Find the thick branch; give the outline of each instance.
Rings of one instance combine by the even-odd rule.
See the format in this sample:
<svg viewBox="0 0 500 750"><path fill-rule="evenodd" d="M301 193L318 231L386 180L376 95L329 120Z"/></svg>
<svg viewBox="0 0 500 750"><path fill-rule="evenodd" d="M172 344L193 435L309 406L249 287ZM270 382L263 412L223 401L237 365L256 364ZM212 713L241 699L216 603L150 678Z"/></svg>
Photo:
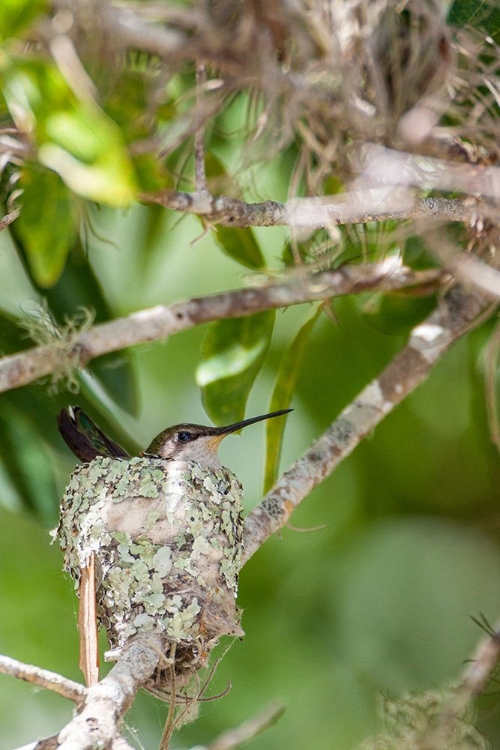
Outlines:
<svg viewBox="0 0 500 750"><path fill-rule="evenodd" d="M395 268L393 262L375 264L345 266L336 270L299 274L260 286L193 299L168 306L161 305L109 322L97 325L89 330L71 337L67 350L46 345L0 359L0 392L25 385L51 373L60 367L62 358L69 358L78 366L83 366L89 361L106 353L143 343L165 339L171 335L203 323L227 318L248 316L261 311L350 294L376 288L381 291L399 289L416 285L438 284L442 276L440 271L415 272L403 267Z"/></svg>
<svg viewBox="0 0 500 750"><path fill-rule="evenodd" d="M253 204L225 196L210 197L203 193L186 193L167 190L157 193L144 193L137 196L142 202L158 204L173 210L202 216L210 223L237 227L286 225L297 228L313 228L352 223L365 223L390 219L440 219L450 221L461 221L471 218L481 212L475 200L469 198L463 199L428 198L415 200L411 192L393 190L389 196L386 188L359 190L336 197L309 198L297 199L286 204L270 200ZM491 206L484 205L485 213L491 212Z"/></svg>
<svg viewBox="0 0 500 750"><path fill-rule="evenodd" d="M246 519L244 537L244 560L248 560L269 536L284 526L295 509L306 496L335 469L338 464L384 419L386 415L424 380L431 369L454 342L483 319L481 315L487 308L488 304L483 298L475 294L468 294L458 285L450 290L436 310L422 323L414 329L407 345L391 362L382 373L365 388L300 459L284 474L276 485Z"/></svg>
<svg viewBox="0 0 500 750"><path fill-rule="evenodd" d="M62 750L93 750L97 747L130 747L121 736L120 729L121 720L130 707L135 696L139 689L153 674L161 657L162 640L152 633L148 638L137 638L122 655L112 670L101 682L86 689L84 708L61 731L58 736L58 747Z"/></svg>

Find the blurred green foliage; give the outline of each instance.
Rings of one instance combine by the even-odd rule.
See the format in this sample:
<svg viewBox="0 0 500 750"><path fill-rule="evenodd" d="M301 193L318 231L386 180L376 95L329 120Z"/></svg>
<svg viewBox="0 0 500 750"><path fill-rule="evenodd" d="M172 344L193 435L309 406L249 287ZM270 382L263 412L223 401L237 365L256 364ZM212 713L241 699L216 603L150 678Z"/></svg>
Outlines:
<svg viewBox="0 0 500 750"><path fill-rule="evenodd" d="M257 376L265 360L272 336L276 314L274 310L257 313L247 317L217 321L209 326L201 354L201 360L196 373L198 385L201 389L205 410L215 423L229 424L243 420L247 399Z"/></svg>
<svg viewBox="0 0 500 750"><path fill-rule="evenodd" d="M489 440L483 395L482 354L489 328L487 324L452 349L427 382L386 420L303 505L292 518L295 527L326 525L326 529L307 534L284 530L282 539L272 539L243 570L239 595L246 638L233 644L217 671L211 693L224 691L228 678L234 687L222 700L202 706L200 719L176 734L174 748L204 742L255 714L274 697L283 699L288 709L278 724L248 746L269 749L280 747L351 748L375 727L377 696L436 687L456 678L481 634L469 617L481 612L493 622L498 610L497 582L500 571L498 536L498 458ZM166 425L184 420L206 422L195 381L205 330L193 330L161 343L139 347L128 353L140 401L136 417L109 403L94 375L84 383L94 403L84 394L53 393L42 383L0 396L2 453L1 500L6 505L0 525L1 601L0 650L77 678L76 603L70 582L60 573L61 555L51 546L46 526L56 524L58 502L74 462L56 433L55 416L62 403L80 403L118 440L125 429L140 447ZM395 353L405 339L372 328L356 299L335 302L336 324L321 315L303 346L284 441L282 467L288 466ZM190 248L189 243L199 232L196 219L184 219L179 225L173 216L149 252L150 284L141 287L148 305L238 286L239 266L219 252L209 237ZM130 275L136 259L138 226L148 229L140 207L119 218L110 214L95 217L98 234L88 246L88 259L98 267L105 296L120 295L120 314L136 306L136 298L127 305ZM2 749L57 730L71 712L61 699L48 697L0 676ZM311 307L278 313L272 344L252 389L247 415L266 411L278 369ZM260 499L263 469L264 428L257 425L224 443L220 456L244 482L248 509ZM145 747L154 747L160 737L166 706L143 694L127 718ZM14 250L3 243L3 279L14 286ZM500 736L500 726L487 710L482 725L493 740ZM30 520L30 506L45 526ZM26 300L23 289L11 309ZM184 265L187 252L196 274ZM28 725L17 717L33 716Z"/></svg>
<svg viewBox="0 0 500 750"><path fill-rule="evenodd" d="M470 618L481 613L493 623L499 609L500 553L498 495L500 464L489 435L483 391L484 353L492 325L488 322L453 348L430 376L297 510L292 527L268 542L242 570L240 593L246 639L231 644L213 680L212 695L233 687L224 699L202 705L200 719L176 733L174 748L203 744L256 714L277 696L288 708L277 725L247 745L251 749L348 750L374 730L378 696L440 687L456 679L482 633ZM291 464L405 343L409 330L437 304L434 296L364 295L335 301L323 309L307 304L235 320L225 320L96 360L73 380L55 384L48 380L0 395L0 652L79 679L75 597L47 531L57 523L59 501L74 463L57 432L55 418L61 406L76 402L132 452L141 449L165 426L182 421L227 423L272 409L294 407L288 419L253 427L223 443L221 458L243 480L248 510L256 504L279 470ZM134 58L116 81L103 75L100 104L74 92L53 62L41 62L8 43L0 58L1 120L25 126L32 137L22 166L15 161L4 171L4 199L11 200L13 183L24 191L21 218L0 235L0 349L4 356L28 347L34 299L51 318L56 340L83 306L101 323L138 309L243 286L249 272L272 275L293 264L294 253L284 229L212 228L200 237L200 220L132 202L137 190L184 185L192 173L191 149L176 148L162 161L131 147L149 136L152 120L160 133L178 114L193 78L178 73L151 105L148 86L154 87L155 62ZM72 714L67 702L0 675L0 750L56 732ZM417 269L433 265L416 238L401 250L390 229L372 226L341 230L336 252L324 246L325 232L295 248L305 263L355 262L399 251ZM217 115L218 128L207 134L209 180L221 179L232 195L251 178L239 168L234 122L246 122L245 96L236 96ZM127 716L133 743L157 747L167 708L144 693ZM291 145L284 156L267 166L259 187L241 190L248 201L286 196L298 150ZM46 4L10 0L0 11L0 30L5 40L23 31ZM479 701L479 725L495 745L500 743L500 717ZM325 525L311 534L299 531Z"/></svg>

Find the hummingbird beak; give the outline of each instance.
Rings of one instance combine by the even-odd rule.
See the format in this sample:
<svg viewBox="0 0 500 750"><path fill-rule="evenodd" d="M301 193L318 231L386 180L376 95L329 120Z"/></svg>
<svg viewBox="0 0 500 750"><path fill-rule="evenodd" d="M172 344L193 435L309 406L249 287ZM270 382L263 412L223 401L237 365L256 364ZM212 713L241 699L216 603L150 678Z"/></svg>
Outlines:
<svg viewBox="0 0 500 750"><path fill-rule="evenodd" d="M217 428L213 428L213 435L220 439L216 442L219 442L226 436L242 428L257 422L271 418L281 416L293 411L293 409L285 409L254 417L226 426Z"/></svg>

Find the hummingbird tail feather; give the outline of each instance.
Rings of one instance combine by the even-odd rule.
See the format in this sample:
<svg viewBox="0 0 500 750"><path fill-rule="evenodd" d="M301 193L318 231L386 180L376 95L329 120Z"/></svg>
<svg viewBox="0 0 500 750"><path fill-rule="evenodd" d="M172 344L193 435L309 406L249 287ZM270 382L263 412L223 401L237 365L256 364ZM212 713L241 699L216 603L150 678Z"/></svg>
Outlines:
<svg viewBox="0 0 500 750"><path fill-rule="evenodd" d="M130 455L117 443L110 438L78 407L62 408L57 418L58 427L61 435L69 448L79 459L85 463L89 462L99 456L106 456L116 458L126 458Z"/></svg>

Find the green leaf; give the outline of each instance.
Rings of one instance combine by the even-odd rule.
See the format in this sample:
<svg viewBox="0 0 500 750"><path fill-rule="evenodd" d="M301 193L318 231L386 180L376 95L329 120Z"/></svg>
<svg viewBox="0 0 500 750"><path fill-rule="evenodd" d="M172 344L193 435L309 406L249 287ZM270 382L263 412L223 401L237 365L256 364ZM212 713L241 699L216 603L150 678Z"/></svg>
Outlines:
<svg viewBox="0 0 500 750"><path fill-rule="evenodd" d="M224 253L242 265L253 270L258 270L265 267L265 260L259 245L251 228L244 228L219 226L214 231L215 238ZM207 179L212 193L219 192L233 196L239 195L240 191L233 179L229 176L223 163L212 152L206 153L205 164Z"/></svg>
<svg viewBox="0 0 500 750"><path fill-rule="evenodd" d="M265 260L254 234L251 228L244 228L219 226L215 231L215 238L224 253L242 265L253 270L259 270L265 267Z"/></svg>
<svg viewBox="0 0 500 750"><path fill-rule="evenodd" d="M447 17L447 23L454 26L461 28L468 26L485 31L497 41L500 30L500 9L493 4L490 0L456 0L451 5Z"/></svg>
<svg viewBox="0 0 500 750"><path fill-rule="evenodd" d="M51 311L55 316L59 323L63 323L65 319L74 315L76 310L84 308L94 313L94 323L109 321L113 316L113 312L108 303L94 270L88 261L87 254L78 237L77 238L58 283L44 294ZM119 407L132 414L137 414L138 402L135 375L130 352L126 350L106 354L90 362L86 369L96 378L107 394Z"/></svg>
<svg viewBox="0 0 500 750"><path fill-rule="evenodd" d="M75 111L56 113L48 118L46 124L48 139L39 147L39 159L42 164L57 171L75 193L94 201L113 206L123 206L128 204L134 199L136 191L135 180L131 163L118 129L99 108L80 105Z"/></svg>
<svg viewBox="0 0 500 750"><path fill-rule="evenodd" d="M269 411L275 411L288 408L290 404L297 379L305 347L309 339L315 324L321 313L322 308L318 307L312 316L302 325L291 345L282 357L278 370L276 381L270 404ZM276 480L281 452L283 436L286 419L271 419L266 422L266 455L264 479L264 495L273 486Z"/></svg>
<svg viewBox="0 0 500 750"><path fill-rule="evenodd" d="M134 170L120 129L97 105L89 96L81 100L76 97L55 65L33 60L12 60L6 56L0 59L0 78L3 85L3 97L14 121L25 129L35 133L38 147L38 158L41 164L57 172L74 192L88 199L112 206L125 206L134 199L136 192L136 180Z"/></svg>
<svg viewBox="0 0 500 750"><path fill-rule="evenodd" d="M429 315L436 305L436 295L431 295L424 297L413 297L403 294L374 293L363 307L363 317L374 329L388 335L404 335Z"/></svg>
<svg viewBox="0 0 500 750"><path fill-rule="evenodd" d="M426 270L430 268L438 268L439 264L428 250L425 240L419 236L410 236L405 240L402 259L404 265L409 266L415 270Z"/></svg>
<svg viewBox="0 0 500 750"><path fill-rule="evenodd" d="M166 188L175 189L175 183L171 174L167 169L164 162L158 159L157 154L148 153L144 153L133 156L133 163L136 174L139 189L144 192L152 192Z"/></svg>
<svg viewBox="0 0 500 750"><path fill-rule="evenodd" d="M211 151L205 152L205 168L207 183L209 190L212 194L221 194L229 196L233 198L241 198L242 192L238 184L232 176L228 173L224 163Z"/></svg>
<svg viewBox="0 0 500 750"><path fill-rule="evenodd" d="M15 230L24 246L30 270L36 283L44 288L52 287L60 277L76 236L76 230L73 212L72 197L67 187L56 172L48 169L42 169L32 164L26 166L22 173L23 201L21 213L15 224Z"/></svg>
<svg viewBox="0 0 500 750"><path fill-rule="evenodd" d="M26 333L19 324L18 319L0 307L0 351L2 356L17 353L32 346L32 343Z"/></svg>
<svg viewBox="0 0 500 750"><path fill-rule="evenodd" d="M210 326L202 348L202 360L196 372L197 383L201 387L204 406L211 419L216 423L231 423L243 419L248 395L265 358L271 340L275 319L275 311L266 311L247 317L218 321Z"/></svg>
<svg viewBox="0 0 500 750"><path fill-rule="evenodd" d="M0 38L5 39L19 35L35 18L47 9L49 3L45 0L3 0L0 4Z"/></svg>
<svg viewBox="0 0 500 750"><path fill-rule="evenodd" d="M52 461L52 457L47 449L44 438L32 422L30 415L8 403L8 399L3 398L0 416L0 438L1 466L18 496L21 507L29 508L48 525L52 525L57 521L58 509L56 504L51 505L51 500L57 497Z"/></svg>
<svg viewBox="0 0 500 750"><path fill-rule="evenodd" d="M109 398L122 410L132 415L137 416L139 405L135 374L132 358L128 349L117 352L106 354L94 360L88 364L87 369L103 388ZM90 397L87 389L85 394Z"/></svg>

